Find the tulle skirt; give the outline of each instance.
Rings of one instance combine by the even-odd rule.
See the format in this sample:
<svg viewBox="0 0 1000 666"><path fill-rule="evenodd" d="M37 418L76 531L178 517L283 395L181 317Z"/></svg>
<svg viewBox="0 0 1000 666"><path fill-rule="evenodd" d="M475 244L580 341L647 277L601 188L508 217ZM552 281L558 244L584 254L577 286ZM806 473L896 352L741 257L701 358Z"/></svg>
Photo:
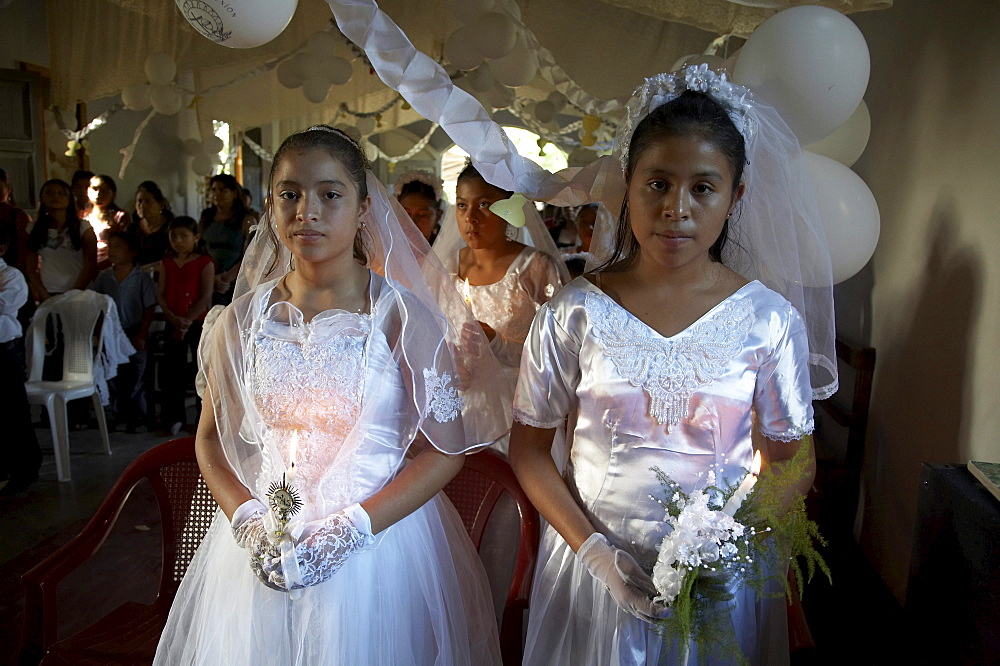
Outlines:
<svg viewBox="0 0 1000 666"><path fill-rule="evenodd" d="M453 507L439 495L388 530L376 549L354 554L330 580L302 591L301 597L293 601L288 594L271 590L259 582L249 569L246 551L235 545L225 514L218 513L180 586L156 653L155 664L292 664L315 665L324 664L435 665L500 664L497 626L482 565Z"/></svg>
<svg viewBox="0 0 1000 666"><path fill-rule="evenodd" d="M650 625L619 609L603 584L593 578L559 534L546 525L542 538L529 607L529 620L524 661L525 666L652 666L682 663L679 646L669 644L652 630ZM785 602L783 598L758 598L751 590L741 589L730 603L732 620L742 652L751 663L770 666L789 663ZM688 664L701 663L696 649L692 648ZM705 662L713 664L727 663L709 654Z"/></svg>

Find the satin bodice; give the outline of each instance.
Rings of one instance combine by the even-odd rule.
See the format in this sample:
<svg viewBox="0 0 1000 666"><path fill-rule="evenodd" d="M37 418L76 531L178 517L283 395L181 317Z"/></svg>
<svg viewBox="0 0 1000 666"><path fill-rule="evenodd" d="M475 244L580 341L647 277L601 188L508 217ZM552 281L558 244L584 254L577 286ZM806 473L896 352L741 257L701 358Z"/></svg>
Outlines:
<svg viewBox="0 0 1000 666"><path fill-rule="evenodd" d="M652 467L660 468L687 491L704 484L704 474L713 464L723 479L738 478L750 464L752 412L756 412L763 433L775 439L792 440L813 429L807 363L808 355L802 319L782 297L757 282L750 282L674 337L661 336L585 279L579 277L539 311L527 340L515 401L515 418L535 427L554 428L569 414L572 440L566 483L597 529L644 562L650 562L664 534L663 509L653 498L663 493Z"/></svg>

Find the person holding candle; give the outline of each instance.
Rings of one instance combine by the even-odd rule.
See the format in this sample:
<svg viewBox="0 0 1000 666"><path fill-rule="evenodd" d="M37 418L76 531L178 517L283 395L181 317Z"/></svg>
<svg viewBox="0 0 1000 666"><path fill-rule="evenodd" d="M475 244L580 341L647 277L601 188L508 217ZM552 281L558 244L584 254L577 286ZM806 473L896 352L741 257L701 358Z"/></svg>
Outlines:
<svg viewBox="0 0 1000 666"><path fill-rule="evenodd" d="M752 461L754 419L763 437L767 470L796 454L813 428L812 399L826 397L836 388L836 367L812 347L806 324L832 332L832 310L808 322L783 294L763 284L795 285L775 277L800 255L773 256L781 234L797 234L802 243L819 229L815 201L804 182L798 143L773 111L711 71L695 70L648 79L633 98L617 144L627 188L616 227L597 228L591 249L598 264L540 308L526 339L515 400L509 458L521 484L548 523L543 535L531 601L525 664L578 665L679 663L684 652L651 630L649 622L671 611L652 600L656 593L649 575L666 531L663 508L653 499L663 491L650 468L659 467L687 492L704 486L711 470L722 487L739 485ZM781 664L789 660L784 599L758 598L750 588L736 585L727 607L741 652L754 664ZM572 434L569 466L562 476L549 455L555 429L569 416ZM691 645L691 663L714 658ZM794 489L804 494L812 482L810 471ZM750 475L738 493L748 494L757 478ZM810 255L821 267L823 253Z"/></svg>
<svg viewBox="0 0 1000 666"><path fill-rule="evenodd" d="M439 492L463 465L465 453L487 446L507 430L511 409L494 395L490 384L500 369L486 339L420 233L374 177L358 144L337 129L319 125L287 137L274 156L266 214L248 249L235 285L236 296L203 338L199 356L207 386L196 446L201 470L221 509L180 585L155 658L159 664L500 664L497 629L483 569L457 513Z"/></svg>
<svg viewBox="0 0 1000 666"><path fill-rule="evenodd" d="M470 163L458 176L453 221L450 211L434 248L489 340L493 352L502 365L508 399L512 396L520 364L522 345L533 317L539 306L547 301L567 282L568 273L532 202L526 204L528 224L519 230L489 209L492 204L511 197L512 193L490 185ZM493 447L506 454L507 441L505 437Z"/></svg>

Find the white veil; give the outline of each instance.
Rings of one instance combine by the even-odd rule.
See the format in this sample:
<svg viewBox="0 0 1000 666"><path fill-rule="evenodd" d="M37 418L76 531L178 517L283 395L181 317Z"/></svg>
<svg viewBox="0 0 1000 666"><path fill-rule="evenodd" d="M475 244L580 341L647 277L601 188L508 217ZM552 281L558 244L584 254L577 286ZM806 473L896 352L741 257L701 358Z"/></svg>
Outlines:
<svg viewBox="0 0 1000 666"><path fill-rule="evenodd" d="M500 372L500 366L489 350L489 343L420 232L369 170L366 181L372 205L363 219L370 269L385 279L371 308L371 330L384 334L396 364L400 366L418 417L418 428L431 445L445 453L460 453L490 444L509 430L512 406L493 392L491 382ZM255 339L263 324L271 285L289 270L290 253L263 228L259 228L249 246L236 285L236 297L202 341L199 360L207 379L206 399L213 402L219 434L229 462L240 479L259 499L265 496L268 484L280 477L285 465L282 449L273 440L257 408L250 380L253 372ZM362 402L360 416L324 474L324 479L354 474L355 452L370 430L392 416L378 413L378 401ZM367 373L365 391L380 391L380 382L390 382L394 373ZM348 497L321 497L311 506L342 506L364 498ZM349 493L350 484L319 482L318 487L344 489ZM302 515L304 521L322 516Z"/></svg>
<svg viewBox="0 0 1000 666"><path fill-rule="evenodd" d="M625 189L621 163L613 157L602 157L583 168L568 168L553 174L520 155L503 131L475 98L455 86L445 70L428 56L415 49L401 29L371 0L327 0L341 33L364 50L375 71L388 86L399 92L420 115L439 124L470 157L483 178L500 188L521 193L530 198L563 206L602 202L594 240L600 246L608 236L608 221L617 219ZM748 191L734 239L747 251L747 259L733 265L748 278L757 278L792 302L804 318L808 332L813 398L824 399L836 391L837 385L831 261L812 189L803 165L797 140L775 111L747 92L742 101L754 107L757 119L756 139L747 145L751 162L746 172ZM632 128L650 109L634 97L628 110ZM636 93L647 101L656 93L646 82ZM714 82L698 81L699 89L706 82L705 91L715 98ZM687 85L686 77L680 76L678 85Z"/></svg>

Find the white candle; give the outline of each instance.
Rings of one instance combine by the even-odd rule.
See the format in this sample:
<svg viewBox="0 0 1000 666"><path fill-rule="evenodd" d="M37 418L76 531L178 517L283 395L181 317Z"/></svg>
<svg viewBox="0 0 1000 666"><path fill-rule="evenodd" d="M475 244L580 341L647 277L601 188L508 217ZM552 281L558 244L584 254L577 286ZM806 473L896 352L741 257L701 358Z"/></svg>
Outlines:
<svg viewBox="0 0 1000 666"><path fill-rule="evenodd" d="M464 298L466 305L471 307L471 296L469 279L465 277L464 288Z"/></svg>
<svg viewBox="0 0 1000 666"><path fill-rule="evenodd" d="M286 472L285 479L287 485L293 485L296 473L295 460L296 460L299 432L297 429L293 429L291 434L288 454L289 466Z"/></svg>
<svg viewBox="0 0 1000 666"><path fill-rule="evenodd" d="M733 516L756 484L761 467L761 456L759 450L755 452L749 473L744 478L740 485L735 492L726 503L722 510L726 515Z"/></svg>

